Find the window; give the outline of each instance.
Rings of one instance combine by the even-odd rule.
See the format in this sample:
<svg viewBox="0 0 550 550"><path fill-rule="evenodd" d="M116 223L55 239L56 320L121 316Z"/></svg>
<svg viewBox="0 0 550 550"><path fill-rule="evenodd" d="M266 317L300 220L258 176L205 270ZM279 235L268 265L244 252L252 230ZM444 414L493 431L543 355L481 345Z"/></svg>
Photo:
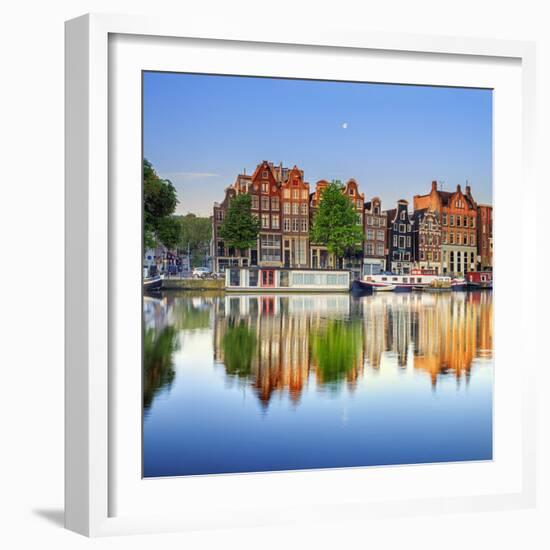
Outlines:
<svg viewBox="0 0 550 550"><path fill-rule="evenodd" d="M293 189L292 192L292 198L295 199L299 199L299 190L297 189Z"/></svg>
<svg viewBox="0 0 550 550"><path fill-rule="evenodd" d="M251 207L252 209L257 210L259 207L259 197L256 195L252 195L252 202Z"/></svg>
<svg viewBox="0 0 550 550"><path fill-rule="evenodd" d="M471 246L475 246L475 237L472 233L470 236L470 244Z"/></svg>
<svg viewBox="0 0 550 550"><path fill-rule="evenodd" d="M450 244L454 244L454 233L451 232L450 235Z"/></svg>
<svg viewBox="0 0 550 550"><path fill-rule="evenodd" d="M269 191L269 183L267 182L262 182L262 193L267 194Z"/></svg>
<svg viewBox="0 0 550 550"><path fill-rule="evenodd" d="M406 225L404 224L399 224L399 232L401 233L405 233L406 231Z"/></svg>
<svg viewBox="0 0 550 550"><path fill-rule="evenodd" d="M229 282L230 286L240 286L240 269L230 269L230 278Z"/></svg>
<svg viewBox="0 0 550 550"><path fill-rule="evenodd" d="M385 238L385 232L381 230L379 230L376 232L376 236L377 240L383 241Z"/></svg>
<svg viewBox="0 0 550 550"><path fill-rule="evenodd" d="M367 243L366 246L366 254L369 255L374 255L374 245L371 243Z"/></svg>
<svg viewBox="0 0 550 550"><path fill-rule="evenodd" d="M291 203L285 202L283 205L283 210L284 214L285 214L289 215L291 212Z"/></svg>
<svg viewBox="0 0 550 550"><path fill-rule="evenodd" d="M396 247L397 247L397 235L394 235L393 238L393 246Z"/></svg>
<svg viewBox="0 0 550 550"><path fill-rule="evenodd" d="M292 231L295 232L299 232L299 219L295 218L293 218L292 221Z"/></svg>
<svg viewBox="0 0 550 550"><path fill-rule="evenodd" d="M443 244L447 244L447 233L443 233L442 237L443 239Z"/></svg>
<svg viewBox="0 0 550 550"><path fill-rule="evenodd" d="M411 245L411 237L409 236L407 236L407 247L409 247L410 249Z"/></svg>
<svg viewBox="0 0 550 550"><path fill-rule="evenodd" d="M263 171L262 174L262 178L267 179L268 177L268 173L267 171Z"/></svg>
<svg viewBox="0 0 550 550"><path fill-rule="evenodd" d="M363 205L361 200L359 198L357 201L357 207L358 209L362 209L362 207Z"/></svg>
<svg viewBox="0 0 550 550"><path fill-rule="evenodd" d="M309 197L309 193L307 189L303 189L305 190L302 190L302 199L307 200Z"/></svg>
<svg viewBox="0 0 550 550"><path fill-rule="evenodd" d="M379 218L379 226L381 227L385 227L386 224L385 219L386 218Z"/></svg>
<svg viewBox="0 0 550 550"><path fill-rule="evenodd" d="M366 221L367 225L372 225L370 226L374 225L374 220L372 216L367 216Z"/></svg>
<svg viewBox="0 0 550 550"><path fill-rule="evenodd" d="M377 254L378 256L382 256L385 254L384 245L382 244L377 244L376 251L377 249Z"/></svg>
<svg viewBox="0 0 550 550"><path fill-rule="evenodd" d="M456 226L459 227L461 226L461 216L458 216L457 214L456 219Z"/></svg>
<svg viewBox="0 0 550 550"><path fill-rule="evenodd" d="M290 189L286 188L283 191L283 198L288 199L290 198Z"/></svg>
<svg viewBox="0 0 550 550"><path fill-rule="evenodd" d="M366 234L367 240L373 240L374 238L374 231L371 229L367 229Z"/></svg>
<svg viewBox="0 0 550 550"><path fill-rule="evenodd" d="M399 236L399 248L405 248L406 238L403 236Z"/></svg>
<svg viewBox="0 0 550 550"><path fill-rule="evenodd" d="M269 228L269 215L267 214L262 214L261 219L261 227L264 228Z"/></svg>
<svg viewBox="0 0 550 550"><path fill-rule="evenodd" d="M280 235L269 234L265 234L260 237L261 247L261 259L264 261L280 261L281 257L280 247L281 243Z"/></svg>
<svg viewBox="0 0 550 550"><path fill-rule="evenodd" d="M288 218L284 218L283 221L283 228L285 232L290 232L291 226L290 219Z"/></svg>
<svg viewBox="0 0 550 550"><path fill-rule="evenodd" d="M425 255L424 251L420 251L420 260L424 260L425 259Z"/></svg>
<svg viewBox="0 0 550 550"><path fill-rule="evenodd" d="M299 213L299 203L292 203L292 214L294 215L298 215Z"/></svg>
<svg viewBox="0 0 550 550"><path fill-rule="evenodd" d="M273 229L279 229L279 215L272 215L271 218L271 224Z"/></svg>
<svg viewBox="0 0 550 550"><path fill-rule="evenodd" d="M474 228L475 228L475 217L471 217L471 227Z"/></svg>
<svg viewBox="0 0 550 550"><path fill-rule="evenodd" d="M410 261L410 254L409 252L405 252L403 255L404 262L405 261Z"/></svg>
<svg viewBox="0 0 550 550"><path fill-rule="evenodd" d="M307 232L308 230L308 220L306 219L301 219L301 231L303 232Z"/></svg>
<svg viewBox="0 0 550 550"><path fill-rule="evenodd" d="M452 215L450 215L450 226L454 226L454 216Z"/></svg>
<svg viewBox="0 0 550 550"><path fill-rule="evenodd" d="M302 202L300 206L300 211L302 215L307 215L308 213L308 207L307 202Z"/></svg>
<svg viewBox="0 0 550 550"><path fill-rule="evenodd" d="M216 213L216 219L219 220L223 220L223 214L224 214L222 210L217 210Z"/></svg>
<svg viewBox="0 0 550 550"><path fill-rule="evenodd" d="M405 210L402 210L400 213L400 220L405 220Z"/></svg>
<svg viewBox="0 0 550 550"><path fill-rule="evenodd" d="M261 202L262 211L263 210L269 210L270 208L270 204L269 197L262 197Z"/></svg>
<svg viewBox="0 0 550 550"><path fill-rule="evenodd" d="M442 216L442 223L443 225L447 225L447 216L448 215L444 214Z"/></svg>
<svg viewBox="0 0 550 550"><path fill-rule="evenodd" d="M279 272L279 285L282 287L289 287L289 272L283 270Z"/></svg>
<svg viewBox="0 0 550 550"><path fill-rule="evenodd" d="M273 197L271 200L271 209L274 211L278 211L279 209L279 198L277 197Z"/></svg>
<svg viewBox="0 0 550 550"><path fill-rule="evenodd" d="M258 270L249 270L249 281L248 286L253 287L257 287L258 285Z"/></svg>
<svg viewBox="0 0 550 550"><path fill-rule="evenodd" d="M394 231L397 231L398 229L398 224L396 223L394 223L393 226Z"/></svg>

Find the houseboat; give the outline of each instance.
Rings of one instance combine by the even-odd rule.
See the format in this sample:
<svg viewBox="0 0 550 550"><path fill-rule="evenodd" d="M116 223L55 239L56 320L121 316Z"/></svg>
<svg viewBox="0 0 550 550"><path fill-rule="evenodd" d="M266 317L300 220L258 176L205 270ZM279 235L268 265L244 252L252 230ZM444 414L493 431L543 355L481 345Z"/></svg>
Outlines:
<svg viewBox="0 0 550 550"><path fill-rule="evenodd" d="M468 272L466 275L467 286L469 290L492 289L493 283L493 276L492 272L488 271L482 271L478 272Z"/></svg>
<svg viewBox="0 0 550 550"><path fill-rule="evenodd" d="M358 288L365 290L384 291L409 292L413 290L422 290L434 288L441 289L451 289L451 278L447 276L441 276L432 271L412 269L410 274L402 275L403 274L384 273L376 275L365 275L362 280L354 281L354 285Z"/></svg>
<svg viewBox="0 0 550 550"><path fill-rule="evenodd" d="M243 292L324 292L349 292L351 283L351 271L339 270L293 269L266 267L232 267L225 270L225 290Z"/></svg>

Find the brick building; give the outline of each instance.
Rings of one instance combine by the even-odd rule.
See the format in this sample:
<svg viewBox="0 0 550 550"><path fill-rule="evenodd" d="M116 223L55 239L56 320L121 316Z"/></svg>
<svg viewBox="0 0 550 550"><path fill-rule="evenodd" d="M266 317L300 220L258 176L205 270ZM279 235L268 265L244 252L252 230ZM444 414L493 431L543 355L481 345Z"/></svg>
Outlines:
<svg viewBox="0 0 550 550"><path fill-rule="evenodd" d="M478 205L477 214L477 267L479 271L492 270L493 268L493 215L492 206L488 205Z"/></svg>
<svg viewBox="0 0 550 550"><path fill-rule="evenodd" d="M283 263L285 267L309 267L310 263L309 244L309 184L304 181L303 172L295 166L285 174L281 184L282 212L283 252Z"/></svg>
<svg viewBox="0 0 550 550"><path fill-rule="evenodd" d="M397 202L397 208L386 211L388 234L388 253L386 266L392 273L401 274L409 274L413 266L413 221L410 217L408 210L408 201L402 199Z"/></svg>
<svg viewBox="0 0 550 550"><path fill-rule="evenodd" d="M387 218L386 214L382 211L380 198L375 197L364 204L364 249L363 270L364 274L377 274L386 270L386 262L387 250L386 237Z"/></svg>
<svg viewBox="0 0 550 550"><path fill-rule="evenodd" d="M413 246L414 250L413 254L416 267L425 270L433 271L437 274L440 274L442 270L441 261L441 226L437 212L427 209L414 210L413 218L414 222L413 227Z"/></svg>
<svg viewBox="0 0 550 550"><path fill-rule="evenodd" d="M437 187L437 182L434 181L429 194L414 196L414 210L429 209L438 213L441 222L442 244L442 254L441 265L443 274L462 276L469 271L474 271L476 267L477 241L477 206L471 192L470 186L466 186L464 194L459 184L454 192L441 191Z"/></svg>

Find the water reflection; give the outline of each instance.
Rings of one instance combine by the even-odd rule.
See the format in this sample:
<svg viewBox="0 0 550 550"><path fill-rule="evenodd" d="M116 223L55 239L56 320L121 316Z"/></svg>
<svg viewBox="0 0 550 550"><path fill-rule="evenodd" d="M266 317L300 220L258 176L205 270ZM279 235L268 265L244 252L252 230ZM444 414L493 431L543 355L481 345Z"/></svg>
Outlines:
<svg viewBox="0 0 550 550"><path fill-rule="evenodd" d="M170 475L293 468L491 458L492 454L492 388L493 308L491 292L449 293L382 294L358 298L346 294L298 295L220 295L196 294L166 295L159 299L146 298L144 304L144 451L146 475ZM310 449L298 452L296 445L289 433L300 439L309 438ZM338 451L323 446L323 438L340 442ZM240 440L242 444L261 445L240 453L235 442ZM190 462L185 466L174 446L181 446ZM320 418L324 418L325 433L314 438ZM363 416L349 420L350 410L363 410ZM210 456L215 445L224 460ZM454 421L454 441L446 440ZM156 409L155 398L161 395L167 396ZM354 425L361 443L350 435ZM205 439L208 449L201 450L198 441ZM311 458L316 447L324 456ZM333 406L343 409L334 417ZM264 418L262 426L254 424L258 418ZM173 460L166 458L170 452L176 455ZM405 429L398 444L395 439ZM378 425L368 424L376 418Z"/></svg>

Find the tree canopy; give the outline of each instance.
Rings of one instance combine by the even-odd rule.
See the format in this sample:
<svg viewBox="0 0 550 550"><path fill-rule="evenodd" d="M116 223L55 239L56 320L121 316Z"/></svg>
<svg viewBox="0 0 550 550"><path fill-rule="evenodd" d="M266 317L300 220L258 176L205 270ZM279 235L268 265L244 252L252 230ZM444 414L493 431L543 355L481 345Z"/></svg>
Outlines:
<svg viewBox="0 0 550 550"><path fill-rule="evenodd" d="M226 244L240 250L244 250L253 246L256 242L260 227L260 223L259 219L251 214L251 196L247 194L240 194L230 199L229 207L228 207L225 218L220 228L219 234Z"/></svg>
<svg viewBox="0 0 550 550"><path fill-rule="evenodd" d="M184 216L177 216L179 224L180 231L177 245L184 253L189 250L193 266L199 266L204 264L204 257L209 254L210 243L212 231L212 222L210 218L197 216L194 214L190 213Z"/></svg>
<svg viewBox="0 0 550 550"><path fill-rule="evenodd" d="M174 235L177 230L176 224L170 217L174 212L178 202L176 190L170 180L160 178L155 171L151 163L146 159L143 160L143 194L144 216L144 244L145 248L154 247L158 241L168 248L174 248Z"/></svg>
<svg viewBox="0 0 550 550"><path fill-rule="evenodd" d="M361 246L363 232L359 218L351 201L342 191L342 186L339 182L333 181L322 192L318 208L314 216L310 234L311 242L317 244L326 246L328 251L341 259L346 253L355 250Z"/></svg>

